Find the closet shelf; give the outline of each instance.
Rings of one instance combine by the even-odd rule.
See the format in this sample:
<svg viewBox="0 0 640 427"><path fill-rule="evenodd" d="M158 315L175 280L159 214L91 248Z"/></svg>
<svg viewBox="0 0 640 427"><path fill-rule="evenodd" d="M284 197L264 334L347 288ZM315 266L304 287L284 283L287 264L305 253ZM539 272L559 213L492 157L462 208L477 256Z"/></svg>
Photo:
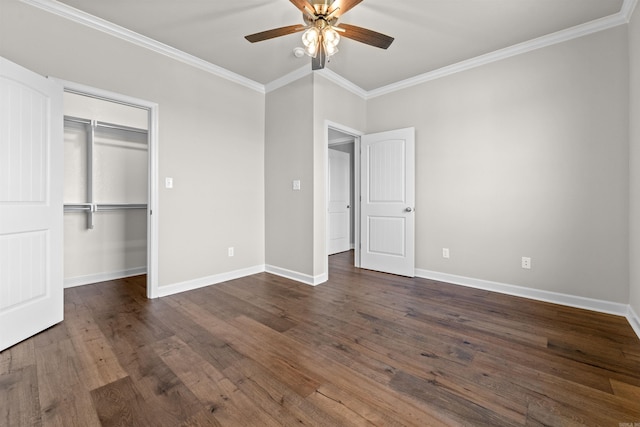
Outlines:
<svg viewBox="0 0 640 427"><path fill-rule="evenodd" d="M99 121L94 121L87 119L71 116L64 116L64 120L70 122L82 124L87 125L96 125L94 126L99 127L122 131L134 132L143 134L147 134L149 132L145 129L137 128L133 127L105 122Z"/></svg>
<svg viewBox="0 0 640 427"><path fill-rule="evenodd" d="M111 131L115 131L120 132L120 136L125 132L130 132L128 138L135 134L137 138L142 138L140 135L148 136L148 131L144 129L77 117L65 115L64 118L65 123L73 123L81 125L86 128L86 203L64 203L64 213L85 213L87 216L87 229L94 229L94 214L98 212L138 209L147 209L147 204L123 203L96 203L94 197L94 147L96 135L99 131L102 136Z"/></svg>

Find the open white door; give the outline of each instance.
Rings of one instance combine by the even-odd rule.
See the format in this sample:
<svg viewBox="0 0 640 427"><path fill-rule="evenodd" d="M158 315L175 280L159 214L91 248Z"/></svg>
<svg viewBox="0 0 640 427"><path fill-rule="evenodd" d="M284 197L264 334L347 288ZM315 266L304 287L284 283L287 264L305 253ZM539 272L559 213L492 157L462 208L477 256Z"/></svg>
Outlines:
<svg viewBox="0 0 640 427"><path fill-rule="evenodd" d="M0 351L5 349L59 322L63 319L63 151L62 88L58 83L34 73L0 57Z"/></svg>
<svg viewBox="0 0 640 427"><path fill-rule="evenodd" d="M403 129L361 136L361 234L360 267L373 270L411 277L415 275L414 243L415 223L415 128Z"/></svg>
<svg viewBox="0 0 640 427"><path fill-rule="evenodd" d="M347 251L351 249L351 219L350 212L351 188L350 169L351 157L349 153L339 151L333 149L329 149L329 198L328 209L329 227L328 250L329 255Z"/></svg>

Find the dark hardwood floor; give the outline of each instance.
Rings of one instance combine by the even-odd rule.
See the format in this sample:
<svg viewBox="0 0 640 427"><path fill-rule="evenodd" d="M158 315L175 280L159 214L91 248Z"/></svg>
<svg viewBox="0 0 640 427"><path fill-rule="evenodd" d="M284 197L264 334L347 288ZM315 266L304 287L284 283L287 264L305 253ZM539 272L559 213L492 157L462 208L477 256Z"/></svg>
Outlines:
<svg viewBox="0 0 640 427"><path fill-rule="evenodd" d="M352 268L352 253L343 253L330 258L330 281L314 288L265 273L157 300L146 300L144 276L65 290L65 322L0 353L0 426L265 426L288 425L324 426L379 425L551 426L596 425L619 427L640 423L640 341L624 318L596 313L420 279L411 279Z"/></svg>

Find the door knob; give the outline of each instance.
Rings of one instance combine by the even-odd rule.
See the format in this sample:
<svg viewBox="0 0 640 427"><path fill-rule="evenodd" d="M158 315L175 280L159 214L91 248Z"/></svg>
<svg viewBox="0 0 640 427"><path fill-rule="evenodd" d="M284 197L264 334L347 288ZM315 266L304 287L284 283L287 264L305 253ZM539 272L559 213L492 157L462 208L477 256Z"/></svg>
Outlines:
<svg viewBox="0 0 640 427"><path fill-rule="evenodd" d="M413 210L413 208L412 207L408 207L404 210L407 212L412 212Z"/></svg>

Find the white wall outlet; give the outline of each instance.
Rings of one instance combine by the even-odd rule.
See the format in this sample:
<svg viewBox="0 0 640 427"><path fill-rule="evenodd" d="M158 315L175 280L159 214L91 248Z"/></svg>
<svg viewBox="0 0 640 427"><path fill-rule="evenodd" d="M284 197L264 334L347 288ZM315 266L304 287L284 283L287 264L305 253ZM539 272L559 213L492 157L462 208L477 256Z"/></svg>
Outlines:
<svg viewBox="0 0 640 427"><path fill-rule="evenodd" d="M450 256L449 248L443 248L442 251L442 257L447 259L451 257Z"/></svg>
<svg viewBox="0 0 640 427"><path fill-rule="evenodd" d="M233 257L234 255L234 247L229 247L228 250L228 255L229 257Z"/></svg>
<svg viewBox="0 0 640 427"><path fill-rule="evenodd" d="M293 190L297 190L295 191L301 190L301 181L299 180L293 180L292 185Z"/></svg>
<svg viewBox="0 0 640 427"><path fill-rule="evenodd" d="M165 188L169 189L173 188L173 178L169 177L166 177L165 180Z"/></svg>
<svg viewBox="0 0 640 427"><path fill-rule="evenodd" d="M523 269L531 269L531 258L529 257L522 257L521 261L521 265Z"/></svg>

